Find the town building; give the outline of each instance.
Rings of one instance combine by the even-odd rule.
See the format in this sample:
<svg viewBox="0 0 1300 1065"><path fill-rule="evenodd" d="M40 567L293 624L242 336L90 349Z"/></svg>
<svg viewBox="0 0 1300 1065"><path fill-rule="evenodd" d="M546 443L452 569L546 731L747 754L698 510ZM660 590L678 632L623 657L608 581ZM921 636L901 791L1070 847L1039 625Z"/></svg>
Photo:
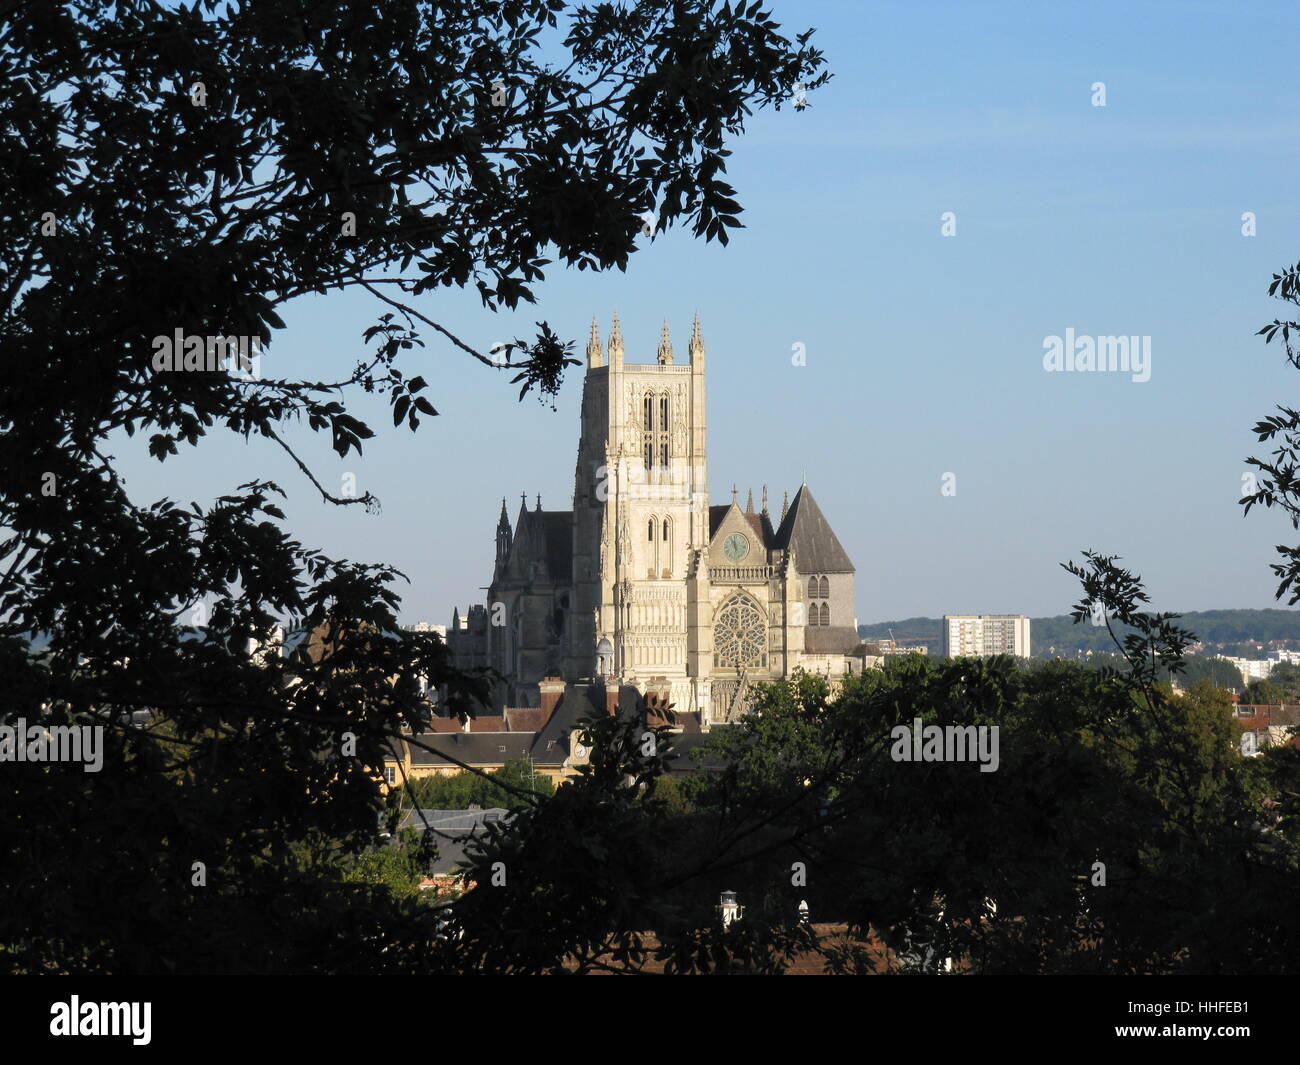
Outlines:
<svg viewBox="0 0 1300 1065"><path fill-rule="evenodd" d="M391 740L385 759L384 791L390 791L429 776L454 774L469 769L490 773L500 770L510 761L526 760L539 776L546 776L556 785L575 776L590 761L590 741L583 721L606 714L634 721L649 729L667 729L667 746L663 750L670 776L722 768L720 759L710 751L694 755L707 738L698 712L680 711L671 704L666 677L648 679L649 692L613 680L571 684L550 676L540 683L541 705L535 708L506 708L501 715L472 718L463 723L454 718L434 715L425 731Z"/></svg>
<svg viewBox="0 0 1300 1065"><path fill-rule="evenodd" d="M1030 618L1022 615L943 615L943 654L947 657L979 657L1003 654L1025 657L1030 656Z"/></svg>
<svg viewBox="0 0 1300 1065"><path fill-rule="evenodd" d="M1267 679L1277 661L1266 659L1253 659L1230 657L1225 656L1225 660L1233 664L1241 674L1244 682L1248 683L1254 680L1260 680Z"/></svg>

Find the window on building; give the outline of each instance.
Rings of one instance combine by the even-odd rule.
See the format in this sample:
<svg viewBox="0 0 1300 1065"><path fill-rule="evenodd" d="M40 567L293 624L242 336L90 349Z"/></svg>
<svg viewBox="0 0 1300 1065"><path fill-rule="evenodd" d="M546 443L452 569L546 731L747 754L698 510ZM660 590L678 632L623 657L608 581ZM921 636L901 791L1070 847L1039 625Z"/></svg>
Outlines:
<svg viewBox="0 0 1300 1065"><path fill-rule="evenodd" d="M820 578L820 598L828 598L829 594L829 583L827 577L824 576Z"/></svg>
<svg viewBox="0 0 1300 1065"><path fill-rule="evenodd" d="M817 598L818 596L819 585L816 577L810 577L808 584L808 595L809 599Z"/></svg>
<svg viewBox="0 0 1300 1065"><path fill-rule="evenodd" d="M390 766L385 768L384 772L385 778L385 782L390 785L395 784L395 768Z"/></svg>
<svg viewBox="0 0 1300 1065"><path fill-rule="evenodd" d="M830 623L830 616L829 605L823 601L820 608L820 626L828 626Z"/></svg>
<svg viewBox="0 0 1300 1065"><path fill-rule="evenodd" d="M727 602L718 613L714 628L715 664L723 668L740 668L766 665L766 622L763 612L753 600L743 595L737 595Z"/></svg>
<svg viewBox="0 0 1300 1065"><path fill-rule="evenodd" d="M671 399L666 395L657 396L647 391L643 401L643 452L647 470L658 468L667 469L669 464L671 417Z"/></svg>
<svg viewBox="0 0 1300 1065"><path fill-rule="evenodd" d="M666 518L663 523L662 532L662 538L666 543L669 539L669 522Z"/></svg>
<svg viewBox="0 0 1300 1065"><path fill-rule="evenodd" d="M653 542L655 538L655 522L652 517L648 522L648 541Z"/></svg>
<svg viewBox="0 0 1300 1065"><path fill-rule="evenodd" d="M644 398L643 443L643 451L645 464L647 471L653 468L655 464L655 443L653 417L654 419L654 399L651 393L647 392Z"/></svg>

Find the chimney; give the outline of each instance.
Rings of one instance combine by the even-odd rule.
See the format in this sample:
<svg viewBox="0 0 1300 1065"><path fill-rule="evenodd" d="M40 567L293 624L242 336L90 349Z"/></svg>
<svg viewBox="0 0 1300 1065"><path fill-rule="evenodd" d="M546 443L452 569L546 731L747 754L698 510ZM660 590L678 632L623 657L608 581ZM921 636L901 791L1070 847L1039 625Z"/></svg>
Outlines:
<svg viewBox="0 0 1300 1065"><path fill-rule="evenodd" d="M619 704L619 697L620 687L617 678L610 676L605 678L605 709L610 716L617 716Z"/></svg>
<svg viewBox="0 0 1300 1065"><path fill-rule="evenodd" d="M655 677L650 680L644 699L644 720L647 727L661 727L670 725L670 715L675 704L670 701L671 690L666 677ZM680 724L673 731L681 731Z"/></svg>
<svg viewBox="0 0 1300 1065"><path fill-rule="evenodd" d="M539 682L540 701L539 705L543 713L543 719L548 720L561 699L566 689L566 682L560 678L548 676Z"/></svg>

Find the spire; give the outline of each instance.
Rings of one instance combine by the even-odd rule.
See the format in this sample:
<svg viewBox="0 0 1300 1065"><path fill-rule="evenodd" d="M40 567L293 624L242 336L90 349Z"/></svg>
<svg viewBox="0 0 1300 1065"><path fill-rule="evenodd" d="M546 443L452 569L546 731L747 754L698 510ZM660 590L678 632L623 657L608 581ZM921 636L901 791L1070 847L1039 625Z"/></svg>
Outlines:
<svg viewBox="0 0 1300 1065"><path fill-rule="evenodd" d="M526 511L527 506L526 501L526 493L521 491L521 508Z"/></svg>
<svg viewBox="0 0 1300 1065"><path fill-rule="evenodd" d="M690 363L694 364L698 361L702 361L705 351L701 333L699 314L697 310L694 317L692 333L688 347Z"/></svg>
<svg viewBox="0 0 1300 1065"><path fill-rule="evenodd" d="M507 563L513 542L513 534L506 508L506 500L503 496L501 512L496 529L496 556L497 564L496 575L502 574Z"/></svg>
<svg viewBox="0 0 1300 1065"><path fill-rule="evenodd" d="M610 364L622 364L624 353L624 345L617 311L614 311L612 328L608 344L608 351Z"/></svg>
<svg viewBox="0 0 1300 1065"><path fill-rule="evenodd" d="M661 336L659 344L657 360L660 365L667 365L672 363L673 359L673 353L669 333L668 323L665 319L661 328Z"/></svg>
<svg viewBox="0 0 1300 1065"><path fill-rule="evenodd" d="M536 510L540 513L542 509L541 504L540 493L538 493L536 499Z"/></svg>
<svg viewBox="0 0 1300 1065"><path fill-rule="evenodd" d="M789 507L788 491L783 493L783 502L781 516L782 524L784 522L788 513Z"/></svg>
<svg viewBox="0 0 1300 1065"><path fill-rule="evenodd" d="M762 507L761 511L764 516L768 516L769 511L768 504L768 489L765 483L762 488Z"/></svg>
<svg viewBox="0 0 1300 1065"><path fill-rule="evenodd" d="M596 368L602 366L604 362L604 353L595 316L593 316L590 336L587 348L588 364L589 368Z"/></svg>
<svg viewBox="0 0 1300 1065"><path fill-rule="evenodd" d="M747 514L754 514L753 503L753 499L752 486L748 491L748 495L746 511Z"/></svg>
<svg viewBox="0 0 1300 1065"><path fill-rule="evenodd" d="M738 505L737 492L737 486L733 483L732 491L733 497L732 501L733 505Z"/></svg>

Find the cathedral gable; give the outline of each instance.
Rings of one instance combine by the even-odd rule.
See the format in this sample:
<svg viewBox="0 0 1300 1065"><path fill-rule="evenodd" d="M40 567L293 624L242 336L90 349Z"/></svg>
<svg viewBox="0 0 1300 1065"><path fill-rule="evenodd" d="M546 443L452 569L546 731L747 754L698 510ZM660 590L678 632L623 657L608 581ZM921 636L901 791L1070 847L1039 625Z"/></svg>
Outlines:
<svg viewBox="0 0 1300 1065"><path fill-rule="evenodd" d="M711 522L712 532L709 549L709 563L711 567L743 567L768 565L769 544L761 515L743 513L738 504L734 503L724 508L718 507L711 508L712 512L723 511L715 522Z"/></svg>

